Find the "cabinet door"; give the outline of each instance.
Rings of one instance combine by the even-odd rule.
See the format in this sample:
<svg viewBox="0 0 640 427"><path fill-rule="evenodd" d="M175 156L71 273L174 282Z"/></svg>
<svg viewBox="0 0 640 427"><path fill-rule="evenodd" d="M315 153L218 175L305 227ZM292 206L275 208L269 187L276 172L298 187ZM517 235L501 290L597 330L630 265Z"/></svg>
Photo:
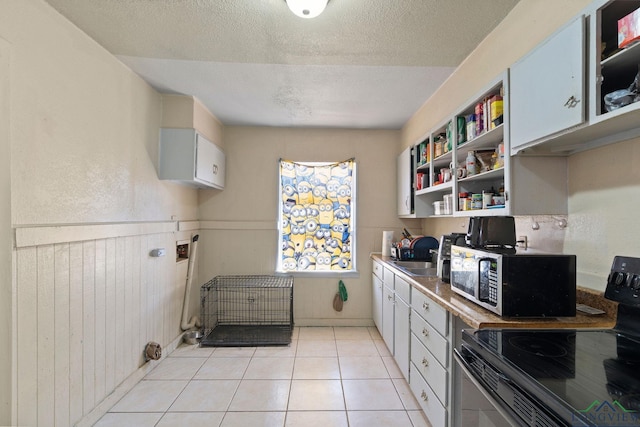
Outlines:
<svg viewBox="0 0 640 427"><path fill-rule="evenodd" d="M580 16L511 67L510 74L510 122L511 136L510 141L512 153L517 153L517 149L531 142L583 123L585 119L586 100L584 95L585 57L585 37L584 18Z"/></svg>
<svg viewBox="0 0 640 427"><path fill-rule="evenodd" d="M224 153L213 144L201 135L197 133L196 138L196 166L195 177L200 180L207 182L218 188L224 188L225 164Z"/></svg>
<svg viewBox="0 0 640 427"><path fill-rule="evenodd" d="M383 287L382 316L382 336L391 354L394 354L394 312L395 298L394 291L386 286Z"/></svg>
<svg viewBox="0 0 640 427"><path fill-rule="evenodd" d="M448 405L448 395L449 377L448 372L414 334L411 334L410 357L411 361L444 405Z"/></svg>
<svg viewBox="0 0 640 427"><path fill-rule="evenodd" d="M383 287L382 282L374 273L372 276L372 313L374 322L379 332L382 334L382 326L383 310L382 306L383 292Z"/></svg>
<svg viewBox="0 0 640 427"><path fill-rule="evenodd" d="M384 267L379 263L375 261L372 261L372 271L374 275L381 279L383 279L383 275Z"/></svg>
<svg viewBox="0 0 640 427"><path fill-rule="evenodd" d="M436 395L419 372L419 370L414 366L411 367L409 385L420 406L429 420L432 426L447 427L449 418L447 409L439 400Z"/></svg>
<svg viewBox="0 0 640 427"><path fill-rule="evenodd" d="M409 362L410 356L409 352L410 348L410 325L409 321L410 317L410 306L396 294L394 331L394 357L397 364L405 379L409 379Z"/></svg>
<svg viewBox="0 0 640 427"><path fill-rule="evenodd" d="M411 180L411 147L409 147L398 156L397 161L397 193L398 197L397 202L398 216L404 216L411 215L413 212L413 192Z"/></svg>

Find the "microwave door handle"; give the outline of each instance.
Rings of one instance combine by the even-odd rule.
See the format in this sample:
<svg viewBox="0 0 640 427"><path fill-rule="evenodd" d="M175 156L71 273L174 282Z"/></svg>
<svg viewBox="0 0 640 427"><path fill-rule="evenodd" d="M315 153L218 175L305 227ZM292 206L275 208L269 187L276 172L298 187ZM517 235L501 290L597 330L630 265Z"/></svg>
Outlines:
<svg viewBox="0 0 640 427"><path fill-rule="evenodd" d="M476 298L483 302L489 302L488 288L488 284L485 283L485 286L483 286L482 275L482 271L481 265L486 262L488 262L490 266L491 262L495 262L494 258L487 257L483 257L478 260L478 268L477 275L478 273L477 281L478 285L476 291L477 293Z"/></svg>
<svg viewBox="0 0 640 427"><path fill-rule="evenodd" d="M491 394L486 389L473 374L466 365L466 363L463 358L459 353L457 349L454 349L453 354L454 358L458 365L475 387L487 400L491 405L494 408L513 426L523 426L522 421L515 418L506 407L505 403L499 401Z"/></svg>

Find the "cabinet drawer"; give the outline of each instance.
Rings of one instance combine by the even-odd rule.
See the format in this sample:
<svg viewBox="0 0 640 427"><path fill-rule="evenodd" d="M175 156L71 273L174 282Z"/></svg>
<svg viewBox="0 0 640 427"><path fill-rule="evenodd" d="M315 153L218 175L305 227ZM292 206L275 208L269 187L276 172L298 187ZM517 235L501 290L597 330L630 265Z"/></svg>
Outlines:
<svg viewBox="0 0 640 427"><path fill-rule="evenodd" d="M448 375L447 371L420 341L414 334L411 334L411 361L417 368L442 403L447 404Z"/></svg>
<svg viewBox="0 0 640 427"><path fill-rule="evenodd" d="M408 304L410 303L410 296L411 288L410 284L400 277L396 276L395 279L395 287L396 297L400 297L402 300Z"/></svg>
<svg viewBox="0 0 640 427"><path fill-rule="evenodd" d="M372 261L372 268L373 274L382 280L384 279L383 272L384 269L382 265L379 263L375 261Z"/></svg>
<svg viewBox="0 0 640 427"><path fill-rule="evenodd" d="M448 314L446 310L438 304L434 302L428 297L414 288L411 289L411 296L412 308L440 333L445 337L448 333Z"/></svg>
<svg viewBox="0 0 640 427"><path fill-rule="evenodd" d="M387 268L383 268L383 281L385 285L386 286L392 289L396 289L394 287L394 278L395 276L392 270Z"/></svg>
<svg viewBox="0 0 640 427"><path fill-rule="evenodd" d="M443 406L427 383L418 371L418 369L413 363L410 372L410 379L409 384L412 391L422 409L432 425L446 427L447 425L447 409Z"/></svg>
<svg viewBox="0 0 640 427"><path fill-rule="evenodd" d="M448 367L448 342L446 338L441 335L428 323L413 310L413 313L411 317L411 330L415 336L435 357L444 367Z"/></svg>

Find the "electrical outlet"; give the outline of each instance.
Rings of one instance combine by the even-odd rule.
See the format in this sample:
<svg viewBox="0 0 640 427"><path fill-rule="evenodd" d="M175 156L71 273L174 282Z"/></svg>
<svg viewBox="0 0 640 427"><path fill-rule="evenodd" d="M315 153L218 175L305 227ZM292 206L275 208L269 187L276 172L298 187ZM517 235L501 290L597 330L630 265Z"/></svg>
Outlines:
<svg viewBox="0 0 640 427"><path fill-rule="evenodd" d="M528 237L525 235L518 237L517 244L518 248L523 248L521 249L527 250L528 246Z"/></svg>

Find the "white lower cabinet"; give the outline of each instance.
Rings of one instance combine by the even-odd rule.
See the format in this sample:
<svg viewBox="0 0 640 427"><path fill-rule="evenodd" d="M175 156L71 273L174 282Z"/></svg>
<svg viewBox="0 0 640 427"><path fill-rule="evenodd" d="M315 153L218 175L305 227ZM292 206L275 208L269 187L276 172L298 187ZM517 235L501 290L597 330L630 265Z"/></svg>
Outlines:
<svg viewBox="0 0 640 427"><path fill-rule="evenodd" d="M414 361L417 370L431 387L434 392L442 403L446 405L448 402L448 385L449 375L447 369L440 364L433 354L431 354L424 345L416 336L412 334L411 339L411 360Z"/></svg>
<svg viewBox="0 0 640 427"><path fill-rule="evenodd" d="M448 413L447 409L439 400L429 385L418 371L413 362L412 363L409 384L412 391L425 414L429 420L432 426L445 427L448 425Z"/></svg>
<svg viewBox="0 0 640 427"><path fill-rule="evenodd" d="M383 266L379 263L373 260L372 265L372 313L374 324L380 332L382 328L382 315L383 281Z"/></svg>
<svg viewBox="0 0 640 427"><path fill-rule="evenodd" d="M383 288L382 317L382 327L381 334L386 345L392 355L394 354L394 335L395 297L394 290L390 288L385 284Z"/></svg>
<svg viewBox="0 0 640 427"><path fill-rule="evenodd" d="M445 427L450 424L450 397L451 389L449 385L451 380L451 342L450 313L422 293L412 287L411 292L411 315L410 372L409 381L411 389L432 425Z"/></svg>
<svg viewBox="0 0 640 427"><path fill-rule="evenodd" d="M411 285L400 277L396 276L394 281L395 287L394 337L394 358L400 370L405 378L409 378L410 348L410 307Z"/></svg>
<svg viewBox="0 0 640 427"><path fill-rule="evenodd" d="M383 285L381 280L377 276L373 275L372 280L372 308L374 324L380 332L382 328L382 323L383 309L382 305L383 293Z"/></svg>
<svg viewBox="0 0 640 427"><path fill-rule="evenodd" d="M449 350L449 342L447 338L422 317L419 314L414 307L414 315L411 322L411 331L430 352L444 367L448 366Z"/></svg>
<svg viewBox="0 0 640 427"><path fill-rule="evenodd" d="M384 341L424 412L433 426L444 427L452 425L451 417L452 393L452 318L448 311L415 288L400 275L395 275L394 270L374 261L372 278L373 302L372 306L374 321Z"/></svg>
<svg viewBox="0 0 640 427"><path fill-rule="evenodd" d="M388 349L393 356L400 370L408 380L409 375L410 341L410 306L411 286L408 282L394 274L392 270L384 268L382 275L383 279L380 283L374 265L373 286L373 301L374 320ZM377 292L381 292L380 309L377 308L378 300ZM377 316L381 316L381 326L375 320Z"/></svg>

